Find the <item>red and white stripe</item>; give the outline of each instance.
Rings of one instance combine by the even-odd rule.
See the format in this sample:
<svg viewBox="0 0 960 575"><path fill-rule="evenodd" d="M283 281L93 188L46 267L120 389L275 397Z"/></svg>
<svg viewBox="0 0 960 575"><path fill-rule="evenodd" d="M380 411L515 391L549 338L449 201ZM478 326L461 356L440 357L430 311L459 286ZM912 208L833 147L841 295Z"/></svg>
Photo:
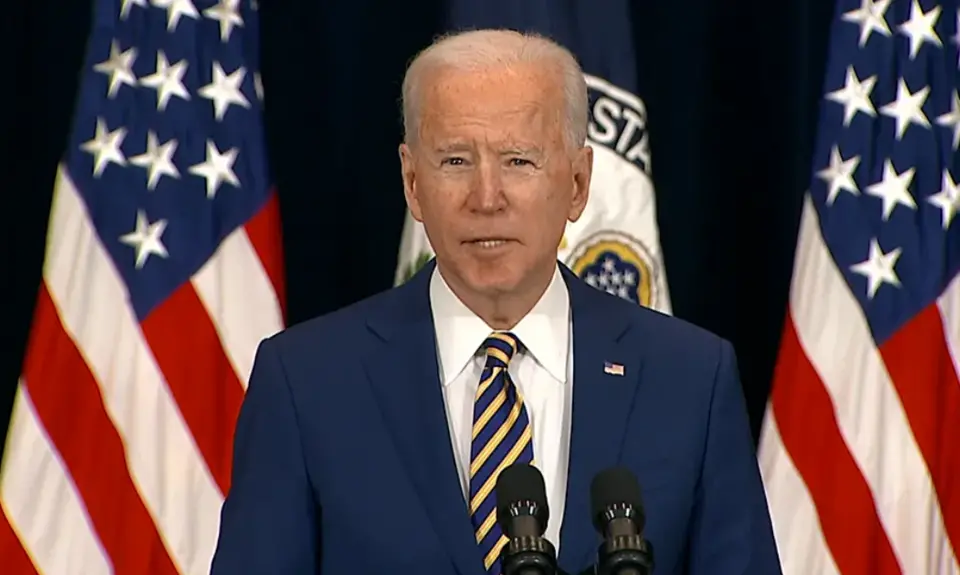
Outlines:
<svg viewBox="0 0 960 575"><path fill-rule="evenodd" d="M960 546L960 321L960 279L955 279L938 301L901 328L896 335L878 348L871 337L867 320L831 256L820 232L817 213L808 195L804 203L787 317L759 451L759 458L785 575L837 574L842 575L960 575L957 556Z"/></svg>
<svg viewBox="0 0 960 575"><path fill-rule="evenodd" d="M58 174L52 207L43 277L0 474L0 550L5 574L115 573L137 575L206 574L217 542L220 508L229 487L233 428L259 341L284 327L283 275L278 206L275 196L245 225L229 236L201 270L139 324L127 304L127 290L93 227L83 202L63 165Z"/></svg>

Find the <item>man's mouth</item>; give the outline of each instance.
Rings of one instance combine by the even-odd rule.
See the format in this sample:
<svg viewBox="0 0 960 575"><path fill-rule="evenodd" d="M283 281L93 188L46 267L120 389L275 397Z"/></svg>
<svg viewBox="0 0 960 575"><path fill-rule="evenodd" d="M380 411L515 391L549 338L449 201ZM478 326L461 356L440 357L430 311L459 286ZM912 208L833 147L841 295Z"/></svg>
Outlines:
<svg viewBox="0 0 960 575"><path fill-rule="evenodd" d="M510 241L510 240L502 238L482 238L480 239L472 240L466 243L473 245L483 248L495 248L504 245Z"/></svg>

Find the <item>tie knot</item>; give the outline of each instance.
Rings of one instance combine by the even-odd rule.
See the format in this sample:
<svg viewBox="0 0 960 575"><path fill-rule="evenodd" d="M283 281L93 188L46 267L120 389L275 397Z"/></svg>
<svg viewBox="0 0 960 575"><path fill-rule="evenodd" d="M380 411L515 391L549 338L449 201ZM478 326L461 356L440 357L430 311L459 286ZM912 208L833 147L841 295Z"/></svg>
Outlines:
<svg viewBox="0 0 960 575"><path fill-rule="evenodd" d="M509 332L493 332L484 342L483 347L486 353L486 367L500 367L504 368L508 366L510 361L518 350L520 344L518 338L513 334Z"/></svg>

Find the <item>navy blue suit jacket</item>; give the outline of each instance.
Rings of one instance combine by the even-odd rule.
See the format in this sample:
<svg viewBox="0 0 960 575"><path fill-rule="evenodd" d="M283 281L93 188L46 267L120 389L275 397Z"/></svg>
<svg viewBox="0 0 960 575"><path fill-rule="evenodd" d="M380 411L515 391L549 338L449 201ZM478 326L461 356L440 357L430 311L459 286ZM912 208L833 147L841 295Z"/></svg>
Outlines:
<svg viewBox="0 0 960 575"><path fill-rule="evenodd" d="M455 467L441 390L428 291L433 262L407 283L336 312L292 327L260 344L236 431L232 486L222 509L219 541L212 565L212 575L361 575L370 574L483 575L482 562ZM593 564L599 540L590 519L589 485L594 475L608 466L625 465L636 473L642 488L647 518L646 536L655 549L657 574L722 575L778 575L780 568L732 348L726 341L681 321L595 290L562 266L571 301L575 352L571 445L566 505L559 545L559 564L568 573L577 573ZM623 376L604 373L605 361L624 365Z"/></svg>

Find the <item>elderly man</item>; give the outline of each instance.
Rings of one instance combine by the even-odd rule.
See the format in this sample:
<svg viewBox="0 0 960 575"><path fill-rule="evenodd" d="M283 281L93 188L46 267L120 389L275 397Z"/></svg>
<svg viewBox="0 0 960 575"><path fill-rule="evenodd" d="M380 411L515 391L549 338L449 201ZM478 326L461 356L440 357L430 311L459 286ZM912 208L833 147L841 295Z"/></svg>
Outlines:
<svg viewBox="0 0 960 575"><path fill-rule="evenodd" d="M592 526L588 493L593 475L609 466L626 466L640 478L647 520L645 535L654 547L658 574L776 575L780 568L731 346L705 331L591 288L556 260L557 248L568 221L577 221L588 199L593 152L585 144L588 98L582 73L571 53L544 38L507 31L474 31L444 38L419 55L409 68L403 87L406 138L399 150L406 201L413 216L423 224L437 258L407 283L332 314L296 326L261 343L237 428L232 487L224 504L220 537L212 568L214 575L499 574L503 536L495 520L495 481L500 470L514 462L533 463L544 475L551 519L545 536L558 548L560 568L572 574L593 564L599 539Z"/></svg>

